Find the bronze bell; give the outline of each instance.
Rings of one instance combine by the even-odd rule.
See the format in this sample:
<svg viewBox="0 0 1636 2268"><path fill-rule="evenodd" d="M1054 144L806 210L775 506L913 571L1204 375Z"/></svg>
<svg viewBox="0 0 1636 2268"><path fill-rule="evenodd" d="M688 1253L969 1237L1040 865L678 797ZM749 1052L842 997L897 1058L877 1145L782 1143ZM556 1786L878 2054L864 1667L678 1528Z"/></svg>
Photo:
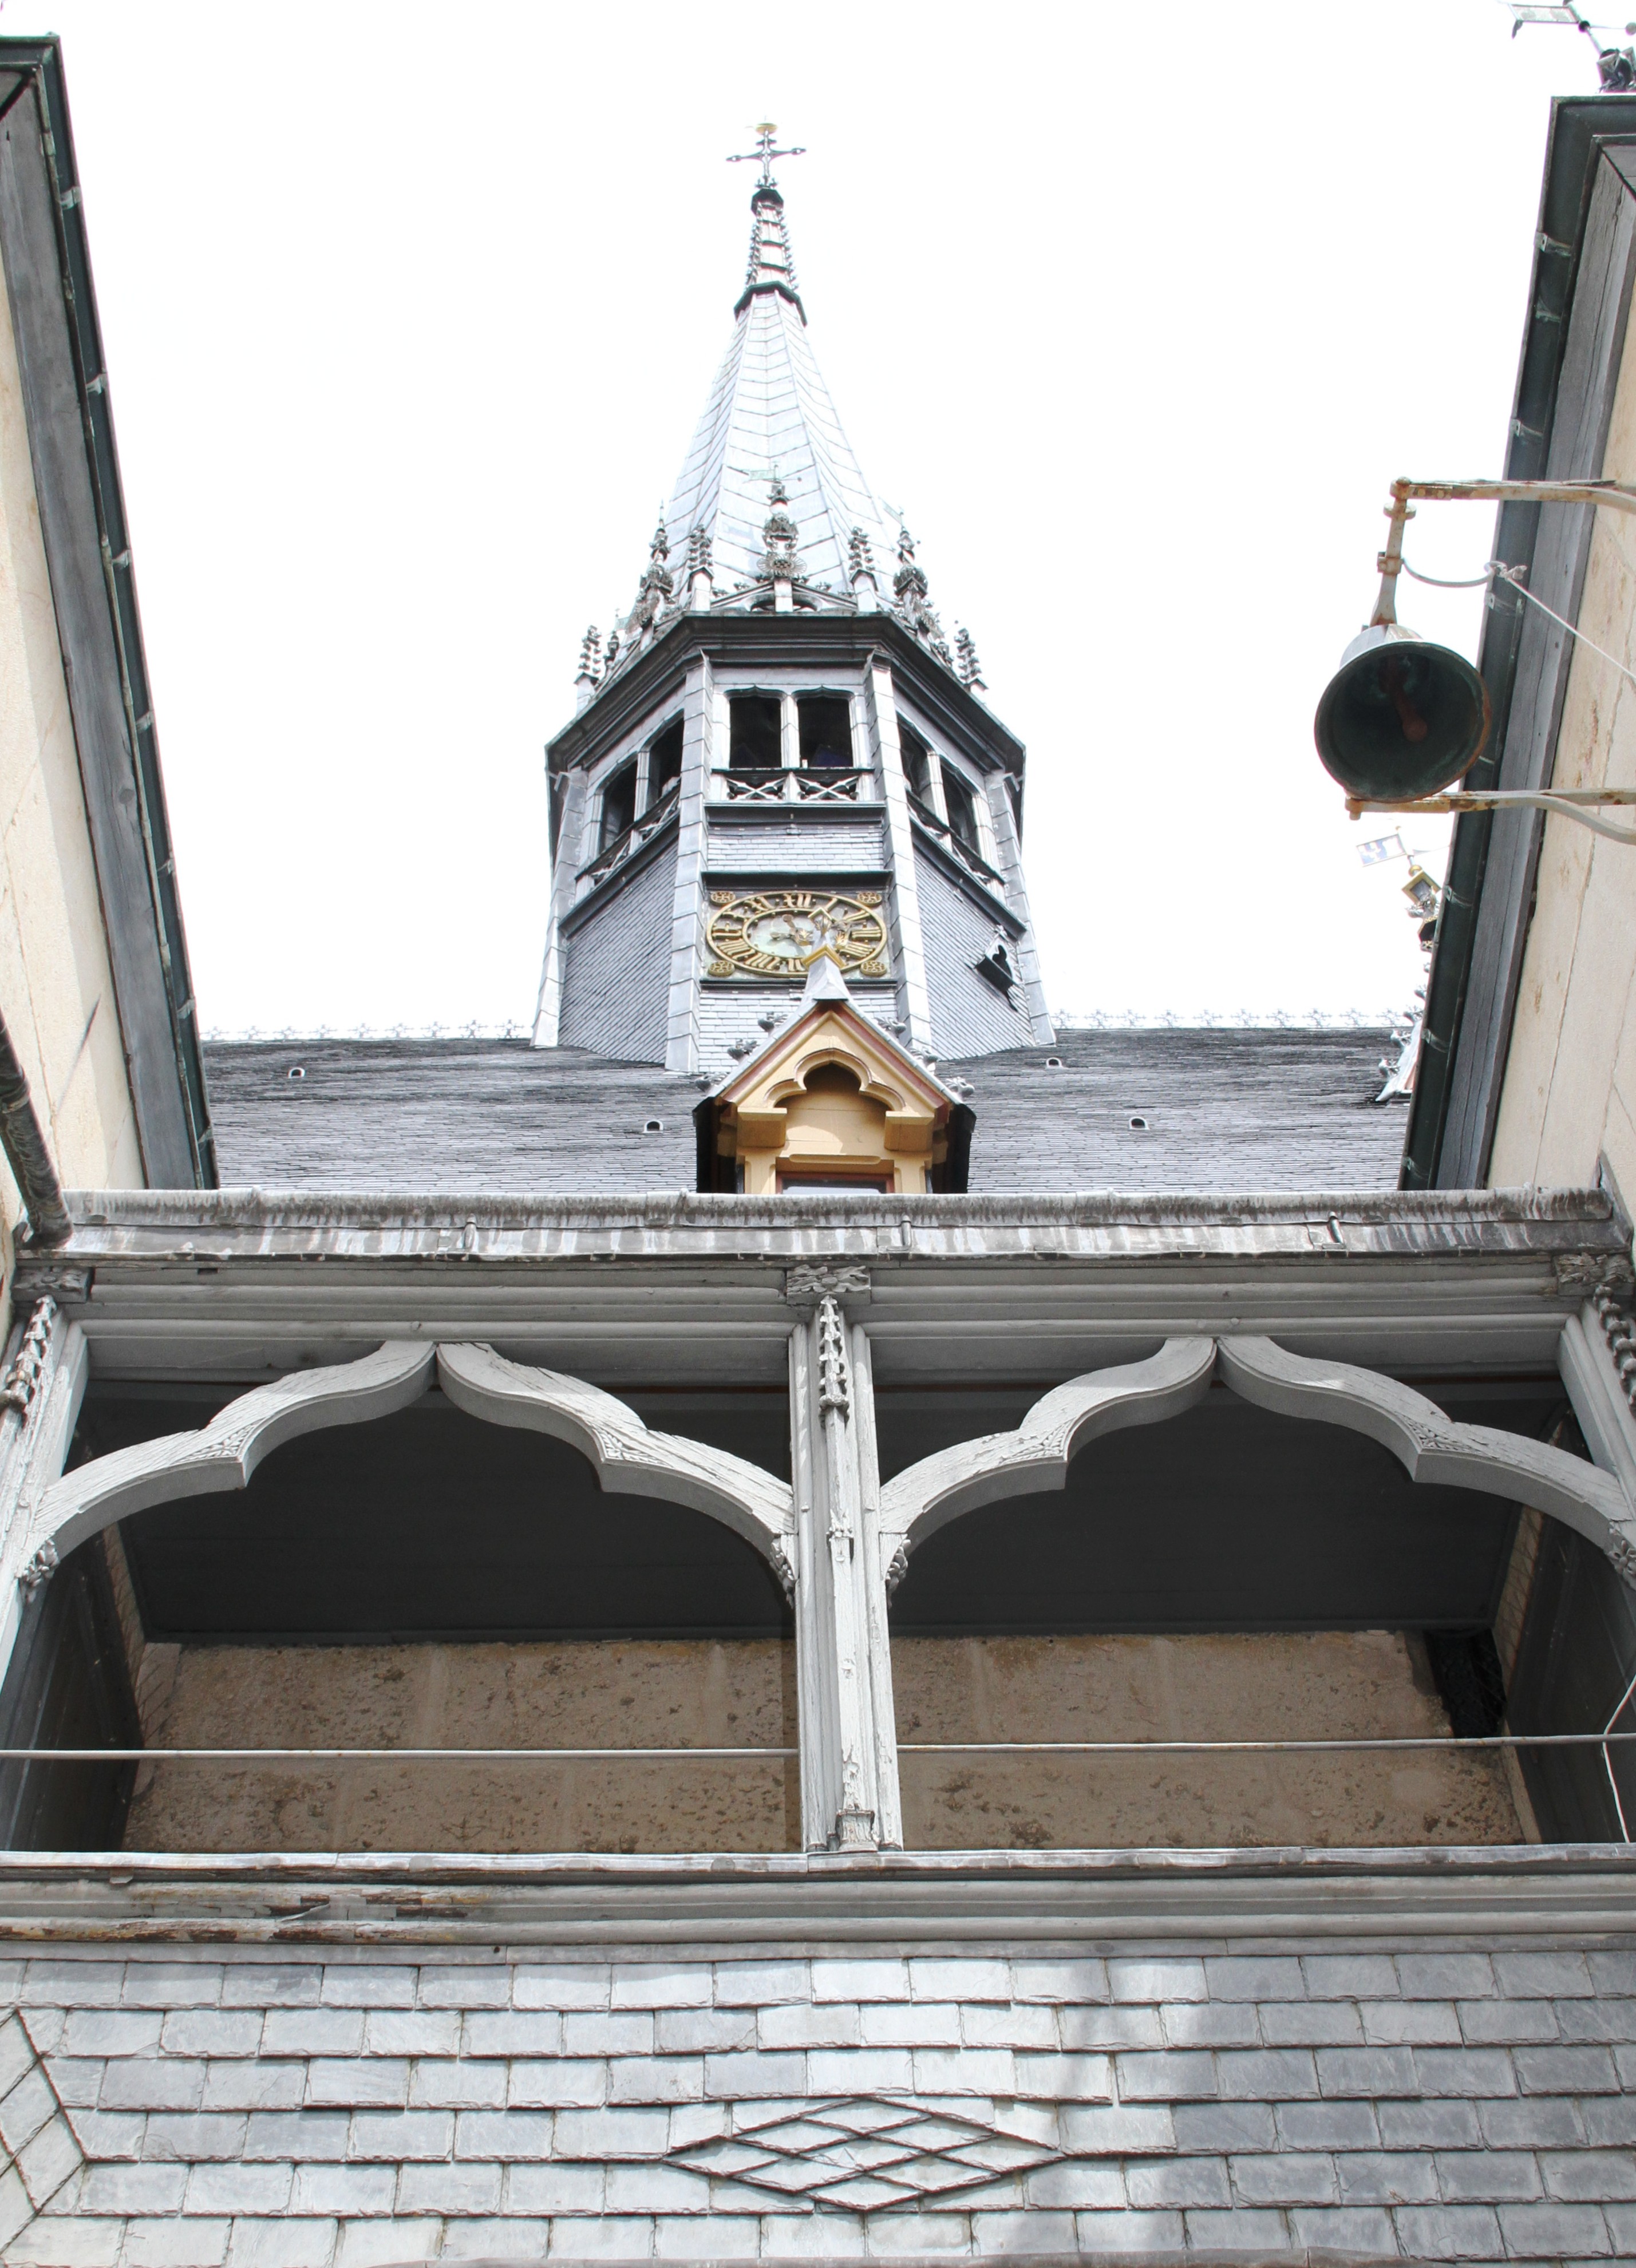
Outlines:
<svg viewBox="0 0 1636 2268"><path fill-rule="evenodd" d="M1491 723L1491 703L1481 675L1465 658L1394 622L1371 625L1349 647L1320 701L1315 721L1315 740L1324 767L1352 799L1374 802L1408 801L1438 792L1462 777L1472 765L1486 742Z"/></svg>

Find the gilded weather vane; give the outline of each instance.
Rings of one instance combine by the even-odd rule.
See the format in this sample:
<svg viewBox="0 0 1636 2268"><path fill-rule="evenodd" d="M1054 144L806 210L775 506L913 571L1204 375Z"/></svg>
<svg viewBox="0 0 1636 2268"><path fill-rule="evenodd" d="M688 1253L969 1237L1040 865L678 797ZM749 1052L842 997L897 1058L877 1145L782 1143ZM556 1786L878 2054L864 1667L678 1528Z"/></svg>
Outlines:
<svg viewBox="0 0 1636 2268"><path fill-rule="evenodd" d="M796 146L782 149L774 147L777 128L773 122L763 122L755 129L759 139L756 151L730 155L726 162L759 162L762 168L760 180L763 186L772 186L772 163L775 158L806 154L805 148Z"/></svg>

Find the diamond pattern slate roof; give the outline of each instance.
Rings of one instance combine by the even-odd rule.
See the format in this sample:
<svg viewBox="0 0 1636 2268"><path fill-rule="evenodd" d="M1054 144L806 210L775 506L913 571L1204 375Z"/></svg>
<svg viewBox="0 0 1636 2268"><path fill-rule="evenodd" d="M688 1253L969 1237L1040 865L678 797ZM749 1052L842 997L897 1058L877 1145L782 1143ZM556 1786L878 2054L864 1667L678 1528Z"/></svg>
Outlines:
<svg viewBox="0 0 1636 2268"><path fill-rule="evenodd" d="M692 1112L704 1090L699 1081L571 1049L535 1049L521 1040L323 1041L209 1044L205 1059L223 1186L601 1195L693 1189L696 1172ZM1395 1186L1405 1116L1401 1106L1374 1106L1384 1032L1253 1031L1072 1031L1056 1045L940 1065L941 1076L969 1079L976 1117L969 1184L974 1192L1065 1193L1088 1189L1304 1190Z"/></svg>

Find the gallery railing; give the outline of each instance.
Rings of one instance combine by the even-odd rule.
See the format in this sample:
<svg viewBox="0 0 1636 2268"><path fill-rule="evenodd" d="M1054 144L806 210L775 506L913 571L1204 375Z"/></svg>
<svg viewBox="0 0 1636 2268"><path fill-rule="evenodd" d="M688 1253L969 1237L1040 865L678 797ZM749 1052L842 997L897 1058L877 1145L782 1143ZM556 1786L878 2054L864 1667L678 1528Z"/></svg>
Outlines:
<svg viewBox="0 0 1636 2268"><path fill-rule="evenodd" d="M913 819L931 834L976 878L1004 894L1004 878L983 858L976 849L911 792L908 799Z"/></svg>
<svg viewBox="0 0 1636 2268"><path fill-rule="evenodd" d="M717 799L731 802L774 803L829 803L857 802L867 793L863 784L872 777L866 770L838 767L783 768L728 770L713 775Z"/></svg>
<svg viewBox="0 0 1636 2268"><path fill-rule="evenodd" d="M593 883L601 880L622 865L667 821L676 808L680 784L673 782L652 805L623 833L602 849L598 857L579 872L579 880Z"/></svg>

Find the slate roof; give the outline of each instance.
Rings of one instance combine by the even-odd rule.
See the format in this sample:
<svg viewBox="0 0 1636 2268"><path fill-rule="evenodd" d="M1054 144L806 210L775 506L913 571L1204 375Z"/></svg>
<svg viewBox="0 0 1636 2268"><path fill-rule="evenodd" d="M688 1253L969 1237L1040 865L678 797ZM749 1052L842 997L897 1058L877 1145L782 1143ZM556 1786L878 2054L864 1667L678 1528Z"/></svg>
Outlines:
<svg viewBox="0 0 1636 2268"><path fill-rule="evenodd" d="M693 1189L696 1174L693 1113L705 1083L570 1049L535 1049L521 1040L350 1041L208 1044L205 1056L221 1184L351 1192L373 1189L598 1194ZM1405 1115L1401 1106L1373 1104L1385 1033L1250 1030L1072 1031L1051 1049L1028 1049L939 1067L941 1077L969 1079L976 1117L969 1182L973 1192L1065 1193L1088 1189L1292 1191L1396 1186Z"/></svg>
<svg viewBox="0 0 1636 2268"><path fill-rule="evenodd" d="M871 538L883 588L888 578L897 533L866 481L844 431L808 342L804 313L782 286L791 281L781 202L756 214L748 288L730 344L664 517L673 562L686 560L689 531L698 527L711 537L718 593L760 578L773 470L787 490L787 511L797 525L803 578L847 591L848 536L856 526Z"/></svg>

